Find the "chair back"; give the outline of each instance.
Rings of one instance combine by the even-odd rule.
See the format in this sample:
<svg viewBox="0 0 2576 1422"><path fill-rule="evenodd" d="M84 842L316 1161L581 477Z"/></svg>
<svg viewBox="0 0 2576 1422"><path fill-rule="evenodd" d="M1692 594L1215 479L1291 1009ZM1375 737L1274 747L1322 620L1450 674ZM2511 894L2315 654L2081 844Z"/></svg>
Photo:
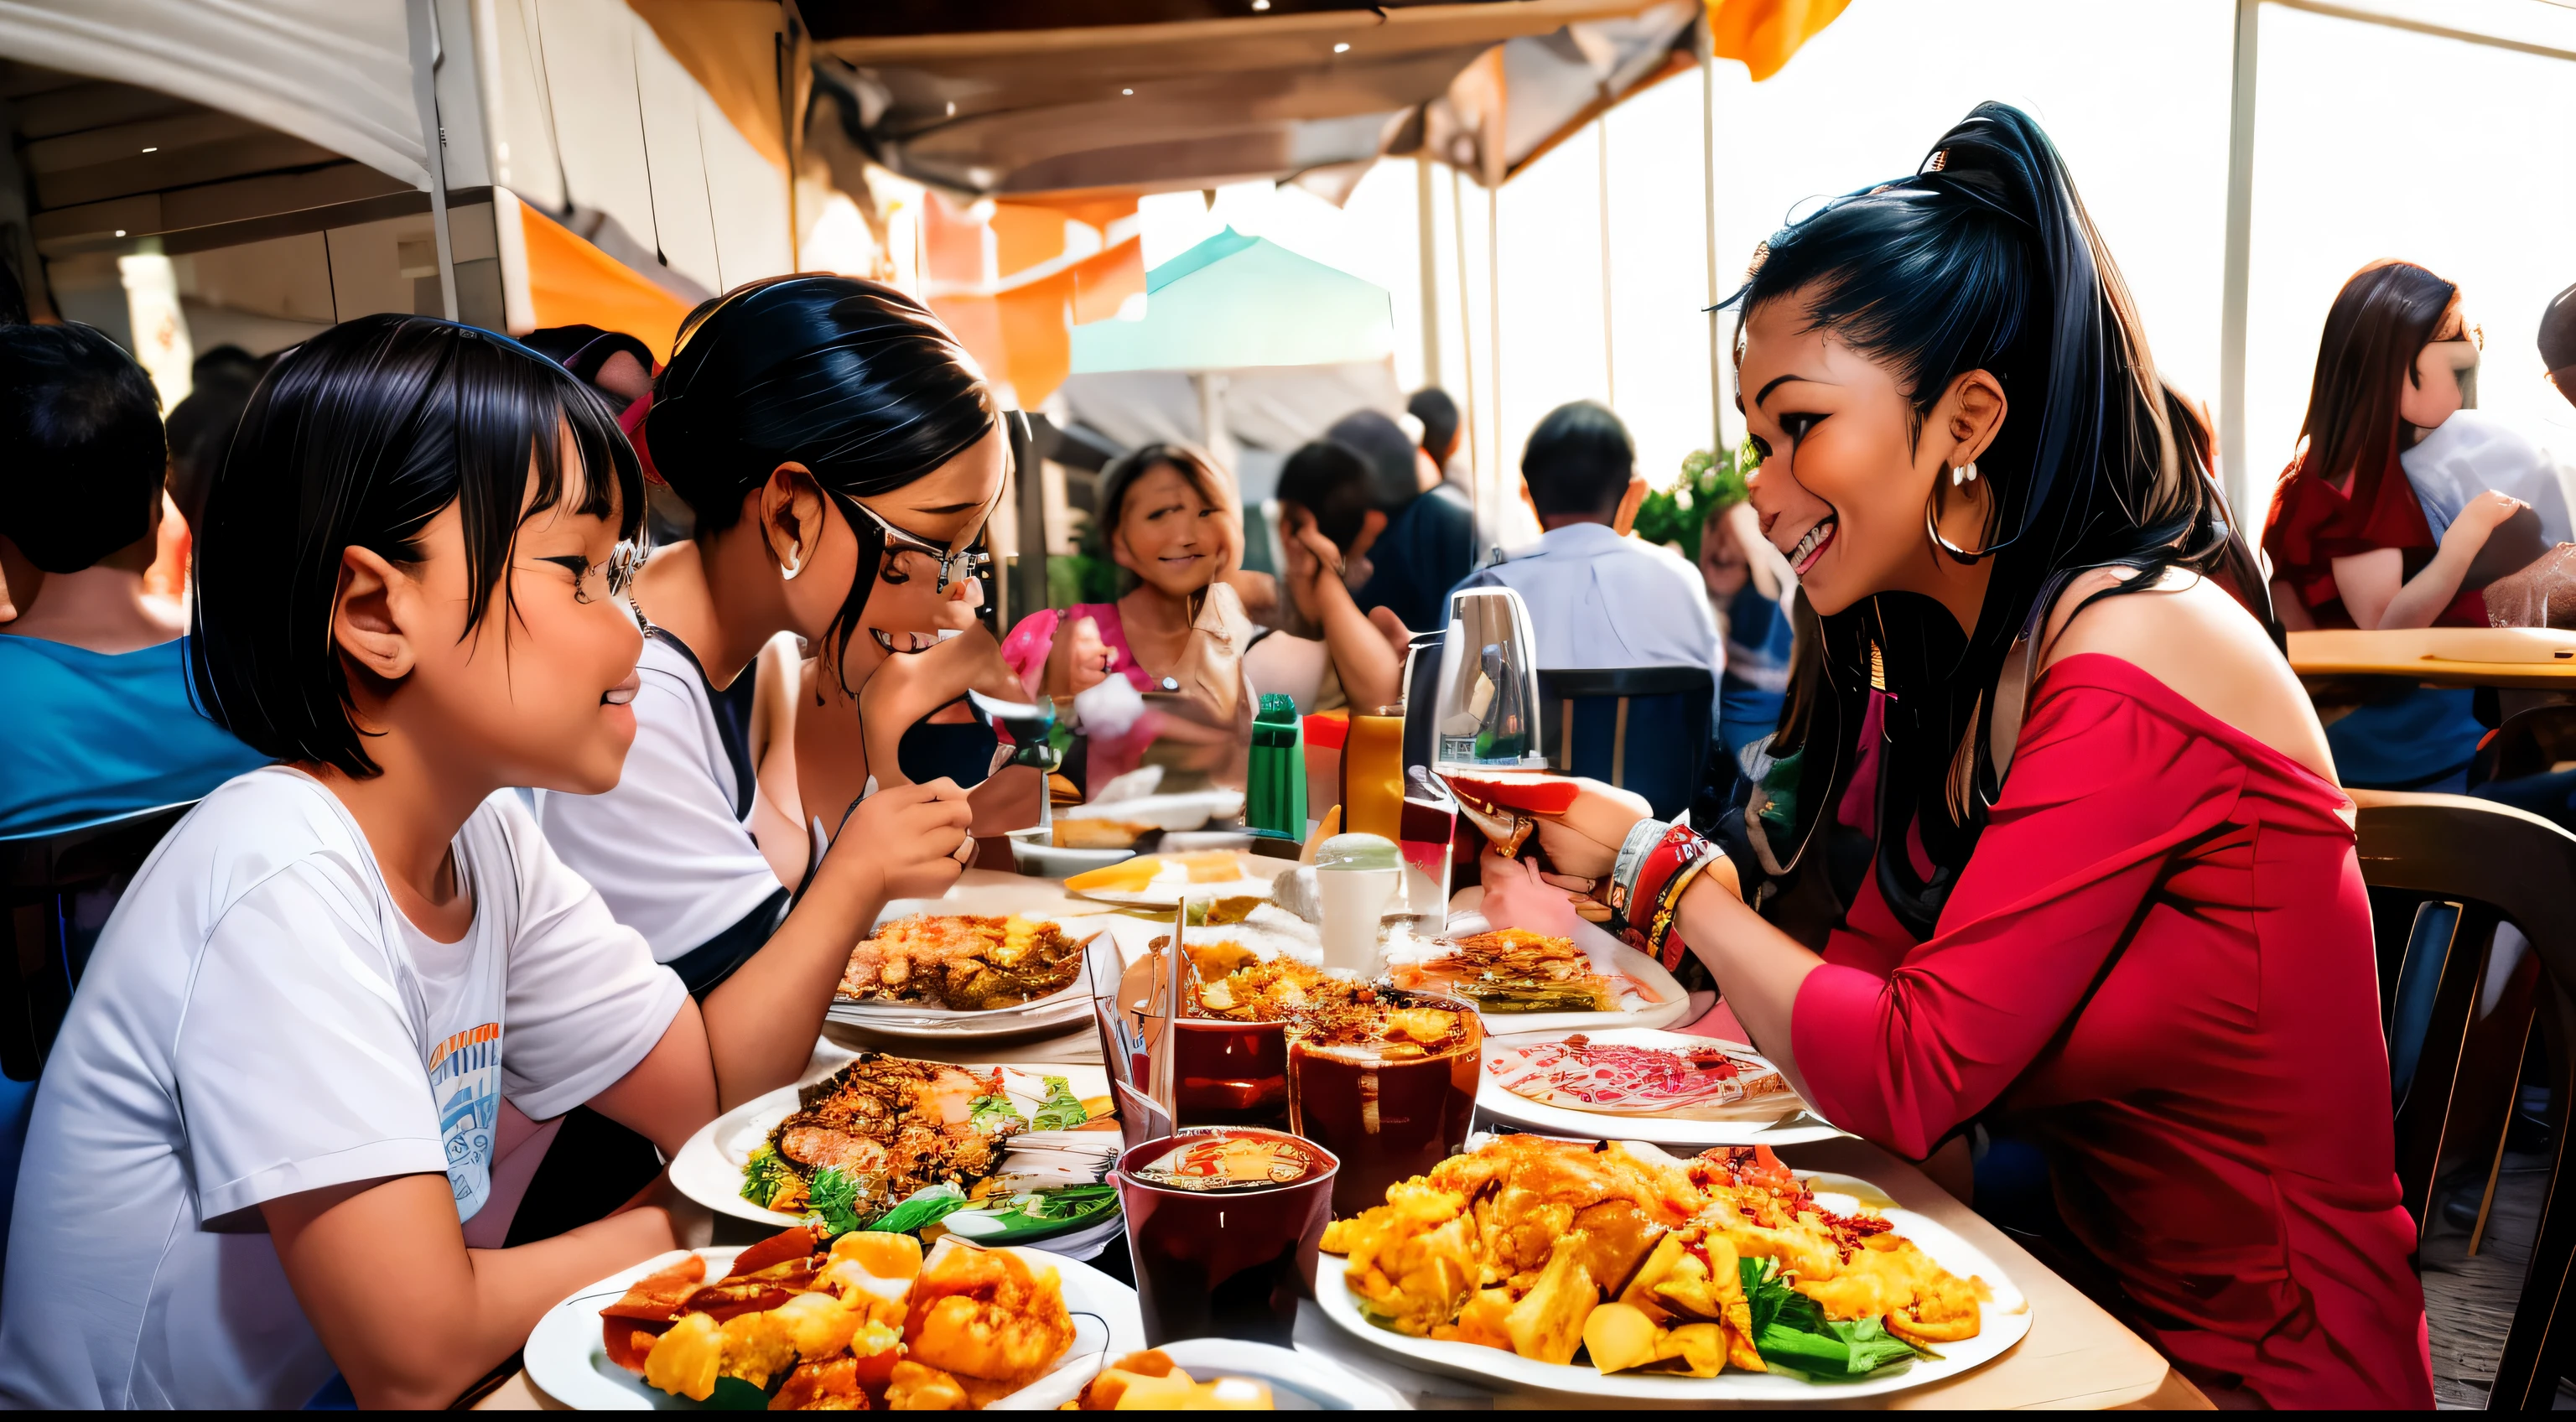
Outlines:
<svg viewBox="0 0 2576 1422"><path fill-rule="evenodd" d="M1712 714L1715 678L1707 668L1661 665L1657 667L1539 671L1542 748L1556 769L1635 791L1647 798L1659 818L1671 819L1686 812L1701 783L1714 730Z"/></svg>
<svg viewBox="0 0 2576 1422"><path fill-rule="evenodd" d="M2548 704L2530 708L2505 719L2495 732L2484 738L2472 762L2468 782L2472 787L2492 781L2517 779L2548 774L2560 766L2576 763L2576 705Z"/></svg>
<svg viewBox="0 0 2576 1422"><path fill-rule="evenodd" d="M61 1023L97 935L123 889L166 834L195 803L184 802L50 834L0 838L0 906L6 909L10 954L0 978L0 1074L20 1082L34 1079Z"/></svg>
<svg viewBox="0 0 2576 1422"><path fill-rule="evenodd" d="M2412 1056L2396 1118L2399 1179L2406 1206L2423 1222L2443 1167L2457 1163L2484 1168L2490 1199L2533 1015L2547 1038L2554 1130L2550 1181L2532 1257L2489 1397L2490 1408L2546 1407L2556 1387L2557 1361L2576 1340L2576 1319L2562 1318L2561 1303L2576 1256L2576 1199L2562 1202L2557 1191L2571 1180L2564 1122L2576 1085L2576 868L2576 836L2522 810L2464 796L2356 790L2360 868L2381 907L2396 893L2424 901L2395 970L2390 1011L2393 1057ZM2537 972L2526 966L2506 981L2504 995L2481 1001L2499 923L2510 923L2530 945Z"/></svg>

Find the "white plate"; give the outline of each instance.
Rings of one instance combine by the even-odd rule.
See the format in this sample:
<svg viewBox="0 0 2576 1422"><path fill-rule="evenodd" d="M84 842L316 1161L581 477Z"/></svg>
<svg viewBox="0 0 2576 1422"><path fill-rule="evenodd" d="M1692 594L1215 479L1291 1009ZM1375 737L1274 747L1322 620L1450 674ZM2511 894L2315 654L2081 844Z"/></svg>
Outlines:
<svg viewBox="0 0 2576 1422"><path fill-rule="evenodd" d="M923 1003L876 1000L851 1001L836 997L827 1009L827 1020L868 1031L879 1036L910 1041L959 1043L1006 1040L1064 1028L1089 1019L1089 997L1079 970L1070 983L1052 994L1010 1007L966 1010L951 1009ZM967 914L937 901L905 900L890 904L871 928L871 934L898 920L921 914L940 916L1003 916L992 914ZM1029 915L1035 921L1053 923L1085 953L1092 938L1106 930L1097 918L1088 923L1069 922L1058 915Z"/></svg>
<svg viewBox="0 0 2576 1422"><path fill-rule="evenodd" d="M1008 832L1016 869L1024 875L1058 880L1134 857L1136 850L1124 848L1103 849L1061 847L1051 843L1051 829L1040 827Z"/></svg>
<svg viewBox="0 0 2576 1422"><path fill-rule="evenodd" d="M1621 991L1622 1011L1613 1012L1482 1013L1488 1033L1520 1035L1553 1032L1594 1031L1617 1028L1666 1028L1678 1022L1689 1012L1688 994L1660 963L1587 922L1579 925L1576 941L1592 955L1597 966L1605 957L1616 971L1646 986L1661 1000L1650 1004L1635 994ZM1488 923L1479 913L1452 914L1444 932L1450 939L1487 931Z"/></svg>
<svg viewBox="0 0 2576 1422"><path fill-rule="evenodd" d="M751 1153L765 1143L770 1132L797 1108L799 1086L789 1086L767 1093L724 1114L695 1132L667 1167L673 1185L699 1204L732 1217L783 1228L801 1222L804 1216L772 1210L742 1198L743 1171ZM1111 1094L1106 1072L1098 1065L1003 1065L1005 1092L1025 1116L1036 1108L1045 1075L1063 1076L1075 1097L1087 1099ZM996 1069L986 1064L965 1069L982 1074ZM1119 1138L1114 1130L1096 1133L1115 1143Z"/></svg>
<svg viewBox="0 0 2576 1422"><path fill-rule="evenodd" d="M1272 879L1279 873L1295 867L1293 861L1238 851L1237 856L1246 876L1232 881L1203 883L1171 882L1133 891L1103 889L1067 890L1081 897L1114 904L1175 909L1184 893L1192 899L1250 897L1269 898L1273 892Z"/></svg>
<svg viewBox="0 0 2576 1422"><path fill-rule="evenodd" d="M531 1381L550 1398L576 1410L701 1410L701 1405L657 1390L606 1356L599 1311L621 1297L633 1282L677 1261L683 1251L673 1251L624 1270L575 1293L542 1316L526 1345L523 1361ZM1065 1304L1074 1317L1077 1337L1061 1363L1047 1376L996 1404L996 1409L1052 1409L1076 1395L1107 1359L1122 1356L1145 1346L1135 1291L1086 1264L1023 1248L1012 1250L1034 1266L1058 1270ZM698 1251L708 1262L709 1279L722 1275L742 1247L718 1247Z"/></svg>
<svg viewBox="0 0 2576 1422"><path fill-rule="evenodd" d="M1323 1312L1346 1333L1407 1364L1482 1382L1574 1395L1656 1401L1772 1405L1830 1403L1909 1390L1958 1376L2000 1356L2027 1334L2030 1323L2027 1300L1990 1258L1960 1236L1925 1216L1881 1203L1889 1198L1873 1184L1847 1177L1802 1173L1824 1207L1846 1213L1866 1201L1879 1206L1899 1232L1951 1273L1984 1278L1995 1297L1984 1305L1981 1334L1965 1342L1937 1345L1940 1361L1917 1360L1901 1370L1847 1383L1816 1383L1785 1374L1727 1370L1715 1378L1699 1379L1633 1372L1602 1374L1589 1366L1548 1364L1482 1345L1408 1337L1368 1321L1345 1281L1347 1259L1326 1255L1320 1258L1315 1294Z"/></svg>
<svg viewBox="0 0 2576 1422"><path fill-rule="evenodd" d="M1804 1103L1791 1095L1776 1120L1705 1121L1591 1112L1530 1100L1498 1084L1488 1070L1482 1077L1476 1106L1484 1118L1527 1131L1559 1137L1636 1139L1660 1145L1699 1149L1722 1145L1787 1145L1838 1137L1843 1132L1805 1111ZM1768 1064L1747 1045L1657 1029L1613 1028L1585 1032L1591 1039L1605 1044L1677 1048L1717 1045ZM1488 1037L1485 1052L1560 1040L1572 1032L1560 1030Z"/></svg>
<svg viewBox="0 0 2576 1422"><path fill-rule="evenodd" d="M1199 1338L1165 1344L1159 1350L1201 1384L1220 1377L1250 1378L1270 1384L1279 1410L1412 1410L1412 1405L1397 1392L1357 1373L1331 1358L1303 1347L1292 1349L1246 1340Z"/></svg>

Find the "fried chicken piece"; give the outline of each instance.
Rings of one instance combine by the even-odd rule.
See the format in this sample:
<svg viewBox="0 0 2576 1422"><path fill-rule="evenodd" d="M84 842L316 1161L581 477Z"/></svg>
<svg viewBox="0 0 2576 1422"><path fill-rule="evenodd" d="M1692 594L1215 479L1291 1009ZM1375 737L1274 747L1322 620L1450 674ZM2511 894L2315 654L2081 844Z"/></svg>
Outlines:
<svg viewBox="0 0 2576 1422"><path fill-rule="evenodd" d="M1387 1204L1327 1225L1324 1249L1350 1255L1349 1283L1371 1309L1398 1331L1417 1337L1455 1317L1480 1282L1480 1253L1473 1219L1466 1212L1467 1198L1418 1179L1389 1187Z"/></svg>
<svg viewBox="0 0 2576 1422"><path fill-rule="evenodd" d="M942 1241L914 1285L904 1338L909 1358L967 1381L993 1384L1004 1394L1024 1386L1045 1372L1072 1344L1075 1329L1063 1302L1060 1279L1051 1269L1039 1274L1010 1252L977 1248L952 1238Z"/></svg>
<svg viewBox="0 0 2576 1422"><path fill-rule="evenodd" d="M856 1358L844 1357L800 1364L769 1403L769 1410L867 1410L871 1404L858 1378Z"/></svg>

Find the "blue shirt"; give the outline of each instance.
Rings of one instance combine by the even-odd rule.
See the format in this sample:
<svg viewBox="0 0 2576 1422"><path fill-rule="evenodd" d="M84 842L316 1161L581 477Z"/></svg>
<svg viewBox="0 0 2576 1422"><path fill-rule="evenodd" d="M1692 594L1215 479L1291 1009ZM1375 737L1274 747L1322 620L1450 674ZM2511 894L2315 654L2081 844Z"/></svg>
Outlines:
<svg viewBox="0 0 2576 1422"><path fill-rule="evenodd" d="M1477 550L1473 514L1463 494L1445 482L1399 508L1366 555L1374 570L1368 582L1354 591L1355 602L1364 613L1380 606L1389 607L1409 630L1419 632L1444 626L1447 593L1472 571Z"/></svg>
<svg viewBox="0 0 2576 1422"><path fill-rule="evenodd" d="M53 833L203 796L230 778L269 763L266 758L196 711L189 697L186 638L113 656L35 637L0 635L0 837Z"/></svg>

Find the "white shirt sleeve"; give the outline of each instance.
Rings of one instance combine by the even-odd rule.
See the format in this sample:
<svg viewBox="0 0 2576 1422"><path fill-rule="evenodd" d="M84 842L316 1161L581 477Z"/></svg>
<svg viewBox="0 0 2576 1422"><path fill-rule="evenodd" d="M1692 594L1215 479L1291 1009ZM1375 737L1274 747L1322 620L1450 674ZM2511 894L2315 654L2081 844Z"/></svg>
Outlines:
<svg viewBox="0 0 2576 1422"><path fill-rule="evenodd" d="M743 918L784 887L739 818L710 758L714 755L691 686L654 662L650 641L634 707L638 729L617 786L602 795L583 796L552 792L540 796L544 830L565 864L597 889L616 919L643 934L656 959L675 961Z"/></svg>
<svg viewBox="0 0 2576 1422"><path fill-rule="evenodd" d="M521 903L508 964L504 1013L503 1091L523 1113L540 1121L558 1116L621 1079L654 1048L688 996L676 974L656 962L641 934L615 920L592 885L566 867L514 797L497 795L488 808L498 811L518 873Z"/></svg>
<svg viewBox="0 0 2576 1422"><path fill-rule="evenodd" d="M174 1047L175 1079L189 1157L205 1221L312 1188L447 1169L438 1117L412 1022L397 996L374 895L333 869L328 857L288 864L241 897L217 922L200 957Z"/></svg>

